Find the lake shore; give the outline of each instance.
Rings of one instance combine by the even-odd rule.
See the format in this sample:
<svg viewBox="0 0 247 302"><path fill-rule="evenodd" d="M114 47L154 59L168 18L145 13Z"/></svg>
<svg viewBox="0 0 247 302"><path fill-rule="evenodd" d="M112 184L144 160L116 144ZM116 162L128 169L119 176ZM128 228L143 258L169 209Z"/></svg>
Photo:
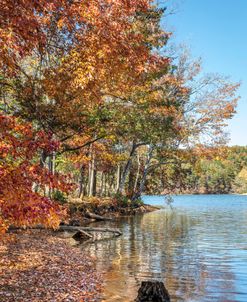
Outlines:
<svg viewBox="0 0 247 302"><path fill-rule="evenodd" d="M72 246L69 243L60 233L42 229L38 230L31 229L27 230L14 230L8 234L8 238L0 243L0 272L1 276L0 285L0 301L10 302L14 301L19 302L39 302L43 301L70 302L95 302L101 301L102 283L103 285L101 272L97 271L95 265L96 259L93 259L82 250ZM90 202L77 202L66 204L69 214L66 223L72 225L88 225L97 219L88 218L87 213L95 214L101 217L116 219L123 216L131 216L143 214L154 211L160 208L140 203L133 206L126 204L123 206L115 203L110 199L103 200L94 200Z"/></svg>
<svg viewBox="0 0 247 302"><path fill-rule="evenodd" d="M96 198L92 198L90 201L86 200L76 199L72 199L66 206L68 210L69 217L65 223L71 225L86 225L89 223L97 221L97 215L99 220L117 219L119 217L139 215L159 210L160 207L147 204L141 202L133 204L129 202L122 204L111 198L106 198L102 199Z"/></svg>
<svg viewBox="0 0 247 302"><path fill-rule="evenodd" d="M101 300L101 288L102 280L101 275L95 270L95 261L81 250L71 246L65 239L58 236L58 234L51 231L39 230L21 230L11 234L9 240L0 242L0 301L9 302L38 302L45 301L68 302L95 302Z"/></svg>

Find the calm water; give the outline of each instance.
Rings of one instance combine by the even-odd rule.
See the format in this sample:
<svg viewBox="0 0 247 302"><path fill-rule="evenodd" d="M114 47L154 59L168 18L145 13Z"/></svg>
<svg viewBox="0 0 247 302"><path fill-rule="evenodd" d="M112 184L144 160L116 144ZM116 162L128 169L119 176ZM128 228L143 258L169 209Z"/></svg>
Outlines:
<svg viewBox="0 0 247 302"><path fill-rule="evenodd" d="M247 302L247 196L227 195L211 195L195 196L184 195L174 197L173 210L169 207L140 217L125 218L116 222L104 223L104 225L121 228L124 235L116 239L99 242L86 248L97 260L98 269L106 272L105 277L105 288L104 295L105 301L128 302L136 298L138 288L142 280L160 280L164 282L174 302L182 301L195 302L213 301L224 302L236 301ZM165 205L163 196L146 196L142 199L147 203L155 205Z"/></svg>

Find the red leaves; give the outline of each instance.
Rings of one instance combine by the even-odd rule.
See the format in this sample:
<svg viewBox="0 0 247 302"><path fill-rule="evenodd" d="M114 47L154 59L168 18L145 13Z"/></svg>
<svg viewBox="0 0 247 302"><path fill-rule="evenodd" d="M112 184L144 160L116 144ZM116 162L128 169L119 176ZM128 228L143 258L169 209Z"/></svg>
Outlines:
<svg viewBox="0 0 247 302"><path fill-rule="evenodd" d="M30 226L38 224L42 224L46 226L55 228L59 225L60 219L65 214L62 208L46 197L42 196L41 192L47 187L67 191L70 187L66 182L66 178L51 174L49 171L41 167L39 163L39 155L41 151L50 152L54 151L58 148L59 144L48 135L41 131L35 132L29 124L19 122L16 118L5 116L0 116L0 136L1 140L0 147L0 215L1 219L0 224L1 225L0 232L6 229L6 226L12 224L19 226ZM35 187L40 189L34 190Z"/></svg>

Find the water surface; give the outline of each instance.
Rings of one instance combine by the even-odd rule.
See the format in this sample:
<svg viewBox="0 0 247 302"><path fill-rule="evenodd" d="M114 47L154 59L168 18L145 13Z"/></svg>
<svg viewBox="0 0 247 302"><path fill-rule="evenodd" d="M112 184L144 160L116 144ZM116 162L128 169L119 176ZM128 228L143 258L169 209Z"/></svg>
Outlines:
<svg viewBox="0 0 247 302"><path fill-rule="evenodd" d="M167 206L161 210L140 216L124 218L117 221L97 224L120 228L123 232L123 236L115 239L100 242L86 247L92 256L96 257L98 269L107 273L104 275L105 283L104 297L106 302L124 302L133 301L137 294L137 290L142 280L159 280L164 282L174 302L183 301L194 302L215 301L220 302L247 301L247 196L229 195L184 195L174 197L173 209ZM145 203L156 205L165 205L164 196L144 196Z"/></svg>

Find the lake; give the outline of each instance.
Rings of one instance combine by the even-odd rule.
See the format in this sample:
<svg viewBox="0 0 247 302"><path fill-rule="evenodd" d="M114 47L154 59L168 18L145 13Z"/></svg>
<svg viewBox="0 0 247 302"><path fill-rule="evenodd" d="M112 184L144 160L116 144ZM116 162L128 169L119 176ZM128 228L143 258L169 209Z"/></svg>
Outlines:
<svg viewBox="0 0 247 302"><path fill-rule="evenodd" d="M165 208L142 216L123 218L117 221L111 222L97 223L97 226L101 225L120 228L123 232L122 236L116 239L108 240L89 245L86 248L91 255L97 258L97 266L99 271L105 271L104 279L105 283L104 298L106 302L126 302L133 301L137 295L137 291L142 280L156 280L163 281L171 296L171 300L175 302L182 301L194 302L215 301L220 302L247 301L247 196L235 195L182 195L173 197L172 208L165 204L165 196L143 196L144 203L166 206Z"/></svg>

